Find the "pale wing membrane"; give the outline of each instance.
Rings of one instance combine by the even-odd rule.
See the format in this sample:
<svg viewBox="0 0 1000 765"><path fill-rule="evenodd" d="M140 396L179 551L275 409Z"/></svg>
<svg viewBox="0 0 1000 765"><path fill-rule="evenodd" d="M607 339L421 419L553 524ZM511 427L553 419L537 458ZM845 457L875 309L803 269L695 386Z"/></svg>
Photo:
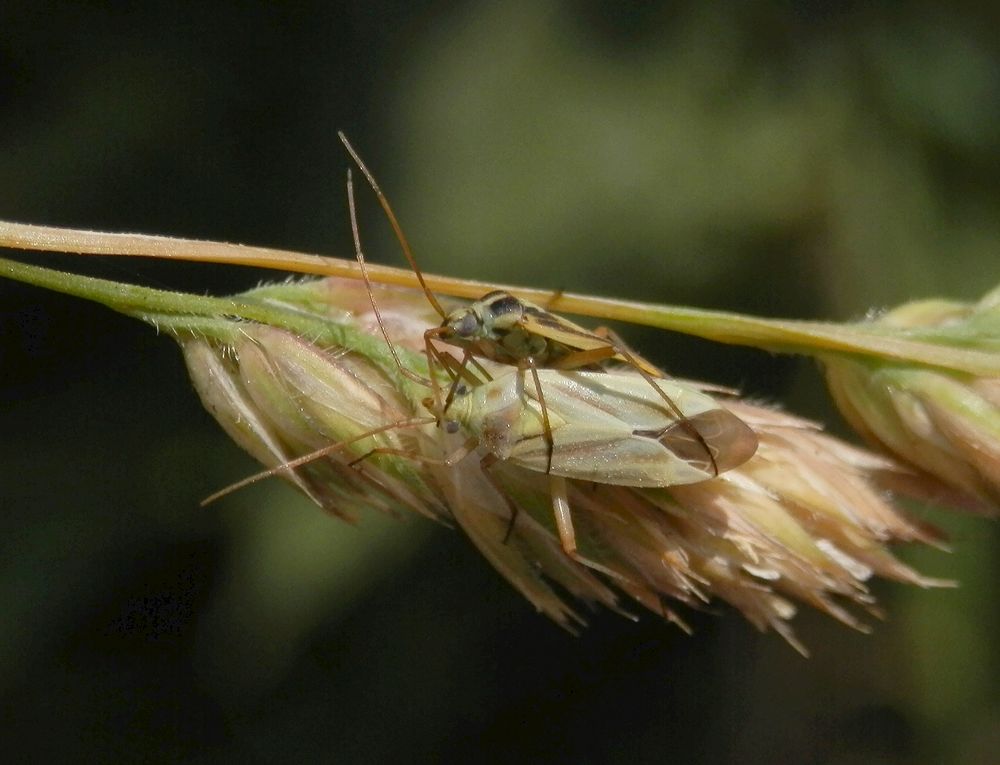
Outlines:
<svg viewBox="0 0 1000 765"><path fill-rule="evenodd" d="M629 425L634 436L656 439L677 457L707 474L705 478L671 481L669 485L714 477L715 471L724 472L742 464L753 455L757 447L757 436L745 422L694 386L670 379L657 379L656 383L673 401L686 418L686 423L681 423L656 394L652 396L647 382L638 376L625 373L608 374L579 371L545 375L544 386L547 398L551 390L563 394L556 411L568 421L581 418L592 423L596 412L601 412ZM714 467L705 452L705 444L712 450L715 461ZM533 391L526 386L526 394L532 397ZM694 436L694 431L700 435L704 443ZM677 475L688 475L680 470Z"/></svg>
<svg viewBox="0 0 1000 765"><path fill-rule="evenodd" d="M654 438L633 436L626 427L611 431L582 424L567 424L553 430L554 449L551 473L564 477L610 484L643 487L659 487L699 482L712 478L714 473L704 467L707 461L703 459L696 464L678 456ZM518 465L541 472L545 471L548 451L544 440L539 437L518 440L507 459Z"/></svg>
<svg viewBox="0 0 1000 765"><path fill-rule="evenodd" d="M749 458L756 446L756 435L742 421L693 387L664 380L663 391L670 395L687 419L680 421L642 377L636 375L573 371L537 370L549 413L553 446L551 452L545 440L538 394L533 385L523 384L514 373L479 386L456 402L451 413L477 434L485 448L498 457L528 469L581 480L641 487L668 486L704 481L716 476L702 444L692 434L693 423L712 449L725 456L724 463L728 468Z"/></svg>

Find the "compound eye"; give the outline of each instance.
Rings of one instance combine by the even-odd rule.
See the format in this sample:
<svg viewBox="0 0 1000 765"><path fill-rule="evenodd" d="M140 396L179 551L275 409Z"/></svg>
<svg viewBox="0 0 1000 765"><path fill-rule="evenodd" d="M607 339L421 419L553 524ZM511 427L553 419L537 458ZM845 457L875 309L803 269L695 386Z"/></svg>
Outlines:
<svg viewBox="0 0 1000 765"><path fill-rule="evenodd" d="M475 335L479 327L479 322L476 316L470 312L465 314L461 319L454 327L456 334L462 337L467 338Z"/></svg>

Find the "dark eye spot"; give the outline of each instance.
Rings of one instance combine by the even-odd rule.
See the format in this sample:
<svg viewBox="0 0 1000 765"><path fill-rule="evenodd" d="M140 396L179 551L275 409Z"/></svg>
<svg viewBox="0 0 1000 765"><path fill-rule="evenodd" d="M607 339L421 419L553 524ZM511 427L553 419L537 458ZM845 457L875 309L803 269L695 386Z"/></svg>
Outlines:
<svg viewBox="0 0 1000 765"><path fill-rule="evenodd" d="M454 332L461 337L470 337L476 334L480 324L476 316L470 312L464 315L457 323L453 323Z"/></svg>

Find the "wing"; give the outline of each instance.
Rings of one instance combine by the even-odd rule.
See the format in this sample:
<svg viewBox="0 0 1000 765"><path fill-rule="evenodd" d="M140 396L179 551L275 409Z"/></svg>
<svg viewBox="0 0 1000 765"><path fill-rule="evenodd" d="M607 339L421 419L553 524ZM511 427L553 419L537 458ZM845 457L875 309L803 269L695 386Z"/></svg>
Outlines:
<svg viewBox="0 0 1000 765"><path fill-rule="evenodd" d="M741 465L756 453L757 435L746 423L696 388L669 380L655 381L676 404L684 419L679 421L645 379L637 375L575 371L538 370L553 428L552 472L565 477L642 487L675 485L713 479L716 467L720 473ZM527 468L545 472L549 452L537 422L537 393L531 384L524 385L519 427L505 430L508 435L517 434L507 442L506 458ZM535 427L528 427L525 403L529 403ZM714 466L705 451L706 443L716 460Z"/></svg>
<svg viewBox="0 0 1000 765"><path fill-rule="evenodd" d="M541 370L540 377L548 401L550 391L555 390L561 395L562 416L571 421L585 417L583 408L592 411L598 410L625 423L636 436L656 437L678 456L712 474L712 466L707 458L705 445L711 450L719 473L743 464L756 452L758 441L755 431L741 419L694 385L671 379L655 379L655 383L674 403L680 413L684 415L685 423L681 423L653 390L648 381L637 375L622 373L611 374L581 371L561 373ZM694 430L703 439L704 444L693 435ZM532 394L532 386L525 386L525 392Z"/></svg>
<svg viewBox="0 0 1000 765"><path fill-rule="evenodd" d="M552 473L562 477L608 484L641 487L662 487L703 481L713 477L711 469L684 459L655 438L634 435L624 428L605 429L585 423L564 424L553 431ZM507 457L511 463L539 472L546 472L549 452L544 439L540 436L520 440L513 447Z"/></svg>
<svg viewBox="0 0 1000 765"><path fill-rule="evenodd" d="M655 377L663 377L662 371L631 350L596 332L585 328L527 301L521 301L524 307L519 324L524 332L543 337L562 349L553 348L548 360L557 368L572 369L599 363L611 359L628 364L633 364Z"/></svg>

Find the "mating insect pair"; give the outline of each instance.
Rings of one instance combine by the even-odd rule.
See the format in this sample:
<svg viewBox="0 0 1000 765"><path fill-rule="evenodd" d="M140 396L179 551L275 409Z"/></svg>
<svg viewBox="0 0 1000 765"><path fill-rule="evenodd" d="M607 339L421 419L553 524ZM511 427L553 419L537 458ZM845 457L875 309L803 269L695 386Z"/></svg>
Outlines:
<svg viewBox="0 0 1000 765"><path fill-rule="evenodd" d="M660 370L627 348L608 330L588 330L506 292L494 291L465 307L447 313L426 284L398 220L376 180L342 132L339 137L372 188L430 304L442 318L442 324L424 331L424 344L429 374L427 380L403 366L383 325L368 277L357 224L352 180L348 172L347 193L356 254L377 321L401 373L433 390L423 402L439 425L467 431L471 436L463 447L443 460L450 465L478 447L486 452L481 461L485 472L498 460L549 475L556 526L565 553L576 558L576 543L565 481L571 479L640 487L658 487L704 481L745 462L757 449L757 435L745 423L695 387L664 378ZM443 398L435 368L449 374L452 383ZM496 376L479 359L516 368ZM437 347L436 340L462 350L460 361ZM493 483L510 505L512 525L518 511L499 485ZM526 385L525 372L531 373L532 385Z"/></svg>
<svg viewBox="0 0 1000 765"><path fill-rule="evenodd" d="M748 460L756 450L757 438L752 428L695 387L665 378L657 368L627 348L608 331L590 331L503 291L493 291L467 306L447 313L425 282L397 218L371 172L341 132L340 138L371 186L429 303L443 320L422 333L428 376L421 375L404 365L386 329L369 280L358 227L351 175L348 171L347 194L356 255L375 317L399 372L431 393L418 399L430 415L389 424L311 453L228 488L225 493L263 476L281 473L358 443L388 429L435 423L447 432L463 431L469 436L462 446L441 458L418 455L379 445L352 462L356 465L377 454L391 454L450 466L479 449L484 474L503 498L511 515L508 535L515 524L518 508L489 471L499 461L548 475L552 505L562 549L570 556L588 564L578 554L565 479L640 487L660 487L705 481ZM439 348L437 342L462 350L460 359ZM442 373L451 380L446 394L441 386Z"/></svg>

